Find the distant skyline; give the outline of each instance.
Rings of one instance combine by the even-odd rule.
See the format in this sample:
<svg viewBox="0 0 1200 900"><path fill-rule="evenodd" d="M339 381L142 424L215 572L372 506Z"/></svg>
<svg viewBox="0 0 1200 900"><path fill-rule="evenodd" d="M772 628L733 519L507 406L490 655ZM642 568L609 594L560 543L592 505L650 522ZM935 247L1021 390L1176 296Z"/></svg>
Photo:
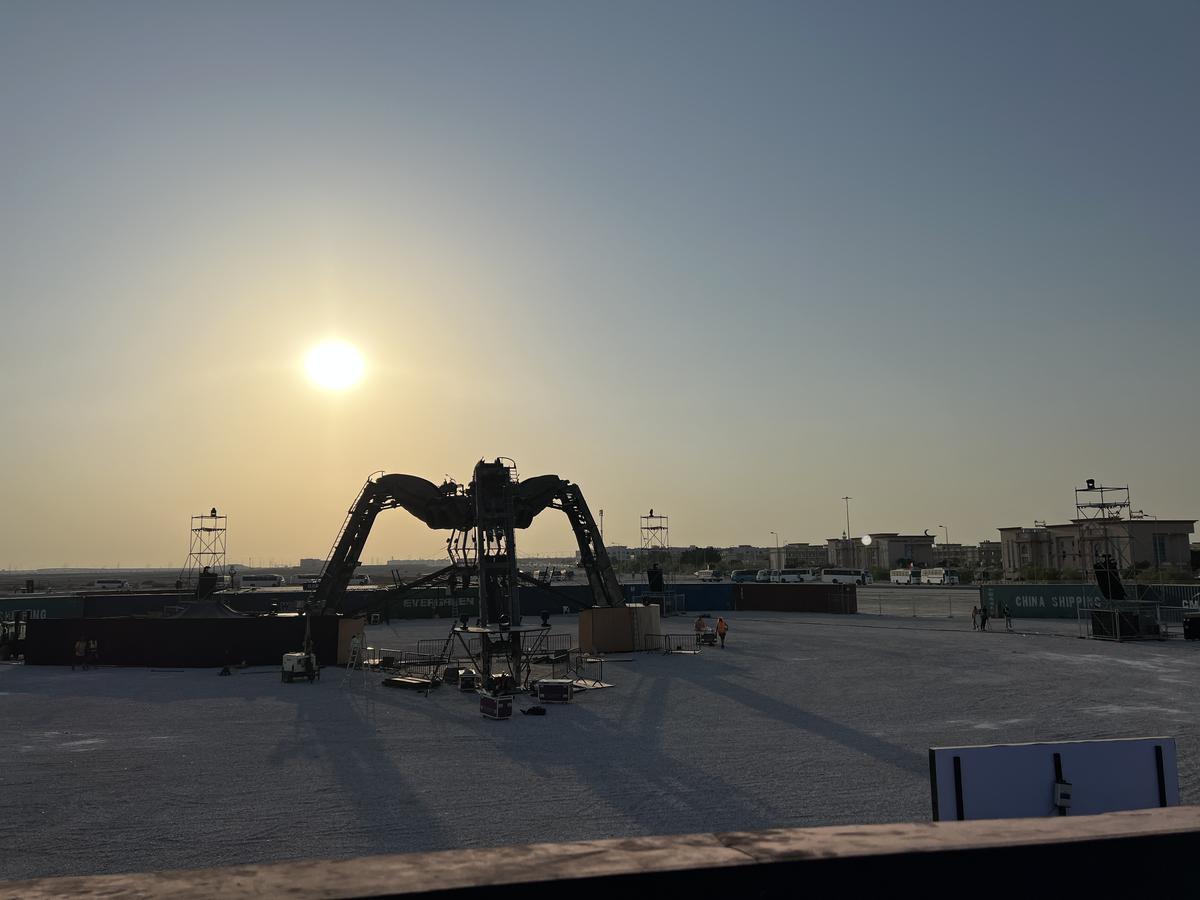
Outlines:
<svg viewBox="0 0 1200 900"><path fill-rule="evenodd" d="M555 472L578 483L612 544L638 544L637 517L652 507L671 516L672 544L821 542L845 529L842 496L850 495L852 531L935 531L945 522L954 543L996 538L995 528L1072 516L1074 488L1089 478L1130 485L1134 507L1167 519L1200 517L1194 460L1200 429L1191 407L1200 334L1199 4L911 2L289 3L7 2L0 7L0 303L5 424L0 436L0 567L184 563L189 516L216 505L230 514L230 554L277 559L324 555L365 477L378 470L465 479L479 457L512 456L523 476ZM397 511L381 516L364 556L438 557L444 536ZM304 369L312 348L335 339L358 348L363 379L338 391L315 386ZM573 546L565 517L547 511L521 540L527 554Z"/></svg>

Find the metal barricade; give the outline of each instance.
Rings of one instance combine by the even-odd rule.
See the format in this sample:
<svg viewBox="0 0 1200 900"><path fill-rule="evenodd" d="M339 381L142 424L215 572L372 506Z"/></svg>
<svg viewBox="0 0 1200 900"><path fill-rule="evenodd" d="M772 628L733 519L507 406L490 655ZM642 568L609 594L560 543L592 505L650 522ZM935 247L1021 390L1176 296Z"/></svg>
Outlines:
<svg viewBox="0 0 1200 900"><path fill-rule="evenodd" d="M676 653L696 654L700 652L701 642L701 635L695 631L688 633L666 634L660 635L662 652L669 654Z"/></svg>

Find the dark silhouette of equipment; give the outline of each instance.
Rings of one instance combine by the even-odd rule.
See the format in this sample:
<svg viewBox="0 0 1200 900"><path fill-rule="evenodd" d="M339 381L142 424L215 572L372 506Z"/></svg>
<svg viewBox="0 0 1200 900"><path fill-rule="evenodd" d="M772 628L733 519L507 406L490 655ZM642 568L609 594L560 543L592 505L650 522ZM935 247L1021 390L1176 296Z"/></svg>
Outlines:
<svg viewBox="0 0 1200 900"><path fill-rule="evenodd" d="M661 593L665 592L665 586L664 575L659 565L656 562L647 573L648 587L649 592L654 593Z"/></svg>
<svg viewBox="0 0 1200 900"><path fill-rule="evenodd" d="M1103 554L1094 566L1094 571L1098 588L1105 599L1114 602L1120 602L1125 600L1126 594L1117 565L1111 554Z"/></svg>
<svg viewBox="0 0 1200 900"><path fill-rule="evenodd" d="M11 659L18 659L24 655L27 615L27 611L13 611L11 620L0 620L0 661L7 661Z"/></svg>
<svg viewBox="0 0 1200 900"><path fill-rule="evenodd" d="M581 565L587 575L593 606L624 605L624 597L595 521L578 486L554 474L519 480L514 462L499 457L491 462L481 460L475 467L471 483L463 486L447 478L440 486L413 475L377 473L366 481L348 514L329 555L319 583L307 607L309 615L338 613L377 514L386 509L401 507L433 529L451 530L446 546L452 564L402 587L406 591L440 581L477 587L479 606L478 624L467 627L465 616L452 633L480 638L479 666L485 689L496 692L509 690L522 679L522 633L549 627L544 624L533 629L521 629L520 583L530 579L518 572L515 531L529 527L536 516L548 507L563 511L577 540ZM306 631L306 653L312 648Z"/></svg>
<svg viewBox="0 0 1200 900"><path fill-rule="evenodd" d="M210 567L205 566L197 577L196 600L201 601L208 599L215 593L218 588L220 579L217 573L211 572Z"/></svg>

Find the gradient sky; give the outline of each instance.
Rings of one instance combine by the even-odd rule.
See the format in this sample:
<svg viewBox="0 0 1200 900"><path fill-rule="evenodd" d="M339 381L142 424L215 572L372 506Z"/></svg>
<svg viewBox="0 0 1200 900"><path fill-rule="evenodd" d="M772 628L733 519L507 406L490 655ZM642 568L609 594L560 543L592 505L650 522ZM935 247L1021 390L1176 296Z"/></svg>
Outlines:
<svg viewBox="0 0 1200 900"><path fill-rule="evenodd" d="M0 287L4 427L0 435L0 567L184 563L189 516L215 504L230 515L230 556L285 561L324 555L361 483L374 470L466 478L478 457L513 456L524 475L554 472L578 481L613 543L638 544L637 517L651 507L670 515L675 545L820 541L844 529L843 495L850 494L853 532L949 528L952 541L997 538L996 527L1071 516L1074 487L1088 477L1131 485L1134 505L1164 517L1200 517L1196 411L1200 265L1200 3L872 3L70 3L2 1L0 8ZM318 391L303 378L303 354L327 336L355 342L367 359L366 381L342 395ZM444 538L398 512L381 517L365 558L436 556ZM574 546L564 518L547 513L522 540L526 553Z"/></svg>

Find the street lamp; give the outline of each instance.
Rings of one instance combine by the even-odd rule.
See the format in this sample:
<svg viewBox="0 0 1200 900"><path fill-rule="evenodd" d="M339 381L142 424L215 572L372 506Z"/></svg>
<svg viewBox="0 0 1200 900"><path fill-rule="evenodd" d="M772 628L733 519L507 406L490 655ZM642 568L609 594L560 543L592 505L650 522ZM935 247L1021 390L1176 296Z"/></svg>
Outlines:
<svg viewBox="0 0 1200 900"><path fill-rule="evenodd" d="M852 534L850 529L849 506L849 501L854 498L848 496L844 496L840 499L844 500L846 511L846 529L844 537L846 542L847 554L850 558L849 566L854 565L856 555L852 540Z"/></svg>
<svg viewBox="0 0 1200 900"><path fill-rule="evenodd" d="M948 526L944 525L938 525L937 527L945 529L946 541L947 546L950 542L949 537Z"/></svg>

